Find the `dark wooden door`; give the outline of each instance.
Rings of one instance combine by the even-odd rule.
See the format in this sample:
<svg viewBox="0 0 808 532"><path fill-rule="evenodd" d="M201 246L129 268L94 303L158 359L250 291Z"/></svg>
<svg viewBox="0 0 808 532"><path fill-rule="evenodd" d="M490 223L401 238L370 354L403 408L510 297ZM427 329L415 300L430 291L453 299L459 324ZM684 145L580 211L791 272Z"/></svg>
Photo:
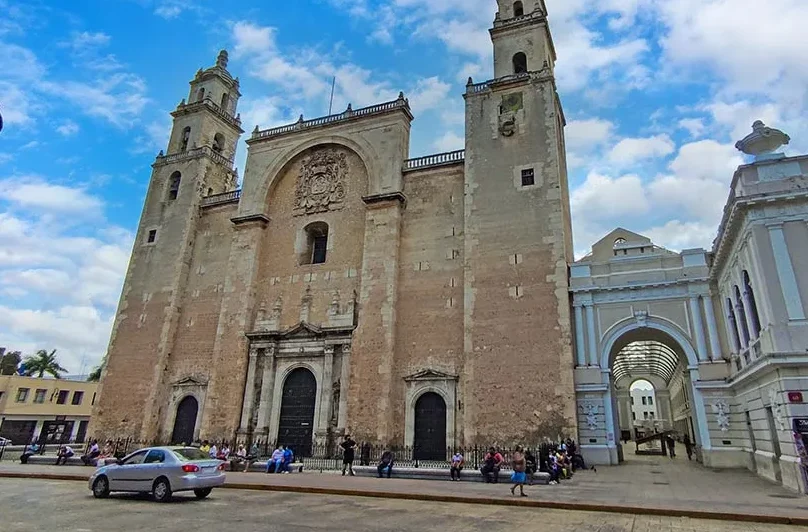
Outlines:
<svg viewBox="0 0 808 532"><path fill-rule="evenodd" d="M189 445L193 442L198 411L198 402L194 397L188 396L182 400L178 406L171 440L173 444L182 444Z"/></svg>
<svg viewBox="0 0 808 532"><path fill-rule="evenodd" d="M413 458L420 460L430 460L443 461L447 460L446 435L446 404L444 400L438 393L428 392L419 397L415 406L415 433Z"/></svg>
<svg viewBox="0 0 808 532"><path fill-rule="evenodd" d="M303 368L297 368L287 378L283 387L278 436L278 444L290 447L297 456L302 457L311 455L313 431L313 426L317 389L315 376L308 370Z"/></svg>

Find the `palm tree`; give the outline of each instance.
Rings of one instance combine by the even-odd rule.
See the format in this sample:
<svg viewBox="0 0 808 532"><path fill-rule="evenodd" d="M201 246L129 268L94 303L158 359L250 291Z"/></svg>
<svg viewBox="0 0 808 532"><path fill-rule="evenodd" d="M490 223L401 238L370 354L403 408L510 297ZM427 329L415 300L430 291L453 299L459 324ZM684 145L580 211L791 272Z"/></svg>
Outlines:
<svg viewBox="0 0 808 532"><path fill-rule="evenodd" d="M49 353L45 350L38 350L36 355L27 357L23 362L25 369L25 375L30 376L35 376L42 378L46 372L57 379L61 378L61 373L68 371L58 363L56 359L56 350L54 349Z"/></svg>
<svg viewBox="0 0 808 532"><path fill-rule="evenodd" d="M96 382L100 381L103 368L103 364L94 368L88 376L87 379L88 382Z"/></svg>

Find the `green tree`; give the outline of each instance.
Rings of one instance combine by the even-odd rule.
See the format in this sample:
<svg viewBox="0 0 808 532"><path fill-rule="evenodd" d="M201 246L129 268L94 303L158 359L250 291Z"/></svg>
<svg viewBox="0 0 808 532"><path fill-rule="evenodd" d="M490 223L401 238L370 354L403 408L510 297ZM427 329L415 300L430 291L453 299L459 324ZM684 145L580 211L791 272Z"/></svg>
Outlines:
<svg viewBox="0 0 808 532"><path fill-rule="evenodd" d="M3 355L0 359L0 375L14 375L22 359L21 354L19 351L8 352L3 354L6 348L1 348L0 355Z"/></svg>
<svg viewBox="0 0 808 532"><path fill-rule="evenodd" d="M41 378L47 373L58 379L61 378L61 373L68 371L56 361L56 350L54 349L49 353L45 350L38 350L35 356L31 356L26 358L23 363L25 367L25 375L30 376L36 376Z"/></svg>
<svg viewBox="0 0 808 532"><path fill-rule="evenodd" d="M103 368L103 364L94 368L88 376L87 379L88 382L96 382L100 381Z"/></svg>

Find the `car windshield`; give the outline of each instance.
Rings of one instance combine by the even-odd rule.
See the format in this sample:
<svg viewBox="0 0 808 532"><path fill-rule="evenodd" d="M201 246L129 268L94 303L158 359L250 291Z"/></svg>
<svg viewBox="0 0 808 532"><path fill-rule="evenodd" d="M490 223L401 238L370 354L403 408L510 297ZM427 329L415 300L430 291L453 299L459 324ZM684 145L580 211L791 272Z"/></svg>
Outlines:
<svg viewBox="0 0 808 532"><path fill-rule="evenodd" d="M180 461L206 460L210 459L208 454L203 452L199 449L190 447L191 448L187 448L173 449L174 453Z"/></svg>

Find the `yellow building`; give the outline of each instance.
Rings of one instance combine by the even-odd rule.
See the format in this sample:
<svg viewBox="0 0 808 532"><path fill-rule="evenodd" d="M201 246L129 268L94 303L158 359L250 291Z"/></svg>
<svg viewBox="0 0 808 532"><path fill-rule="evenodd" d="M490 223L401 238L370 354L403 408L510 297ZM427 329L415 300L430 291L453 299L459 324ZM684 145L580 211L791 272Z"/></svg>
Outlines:
<svg viewBox="0 0 808 532"><path fill-rule="evenodd" d="M13 444L23 444L42 438L44 443L83 442L87 435L87 430L93 405L96 399L97 383L92 382L50 379L12 375L0 377L0 438L10 439Z"/></svg>

